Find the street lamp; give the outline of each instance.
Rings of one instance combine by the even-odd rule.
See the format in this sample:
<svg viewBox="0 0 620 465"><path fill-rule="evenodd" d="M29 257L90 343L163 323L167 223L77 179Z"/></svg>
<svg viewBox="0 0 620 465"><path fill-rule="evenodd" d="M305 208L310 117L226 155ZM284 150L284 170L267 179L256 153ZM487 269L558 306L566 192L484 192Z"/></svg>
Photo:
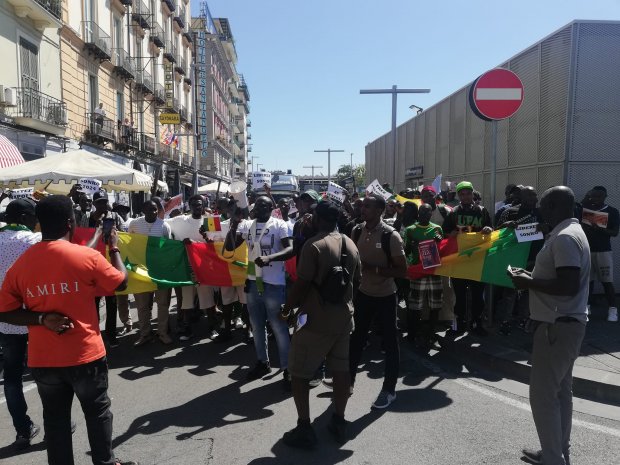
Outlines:
<svg viewBox="0 0 620 465"><path fill-rule="evenodd" d="M314 150L315 153L327 153L328 155L328 185L331 180L331 153L334 152L344 152L344 150L336 150L329 148L325 150Z"/></svg>
<svg viewBox="0 0 620 465"><path fill-rule="evenodd" d="M264 164L258 163L256 165L256 170L257 172L261 170L257 167L264 166Z"/></svg>
<svg viewBox="0 0 620 465"><path fill-rule="evenodd" d="M423 112L423 108L420 107L415 105L410 105L409 108L413 110L415 110L417 115L421 114Z"/></svg>

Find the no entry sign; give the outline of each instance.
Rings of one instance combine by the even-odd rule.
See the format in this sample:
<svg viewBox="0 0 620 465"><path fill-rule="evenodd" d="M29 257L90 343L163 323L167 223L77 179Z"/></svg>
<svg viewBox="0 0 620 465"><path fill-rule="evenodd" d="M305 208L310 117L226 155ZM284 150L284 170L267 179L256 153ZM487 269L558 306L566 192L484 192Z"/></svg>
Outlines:
<svg viewBox="0 0 620 465"><path fill-rule="evenodd" d="M472 109L477 116L487 121L500 120L511 117L520 107L523 101L524 95L524 91L523 84L518 76L512 71L502 68L496 68L480 76L473 84L470 89L470 104Z"/></svg>

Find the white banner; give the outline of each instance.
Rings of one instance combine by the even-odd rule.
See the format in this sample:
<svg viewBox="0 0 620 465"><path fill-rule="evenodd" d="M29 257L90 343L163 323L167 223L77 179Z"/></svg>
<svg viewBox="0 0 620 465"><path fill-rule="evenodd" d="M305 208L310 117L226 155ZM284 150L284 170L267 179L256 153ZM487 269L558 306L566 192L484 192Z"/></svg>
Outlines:
<svg viewBox="0 0 620 465"><path fill-rule="evenodd" d="M264 184L271 186L271 172L252 172L252 190L259 190L263 189Z"/></svg>
<svg viewBox="0 0 620 465"><path fill-rule="evenodd" d="M340 203L344 203L346 195L344 188L335 183L330 181L327 192L327 197L330 199Z"/></svg>
<svg viewBox="0 0 620 465"><path fill-rule="evenodd" d="M392 194L385 190L381 185L377 179L376 179L366 188L366 192L369 193L375 194L381 196L386 200L393 196L392 195Z"/></svg>
<svg viewBox="0 0 620 465"><path fill-rule="evenodd" d="M92 178L81 178L78 182L81 186L80 191L90 195L100 191L102 185L102 181Z"/></svg>
<svg viewBox="0 0 620 465"><path fill-rule="evenodd" d="M515 230L516 237L518 242L527 242L544 239L544 236L542 232L537 230L538 228L538 223L531 223L517 226Z"/></svg>
<svg viewBox="0 0 620 465"><path fill-rule="evenodd" d="M34 190L33 186L28 188L14 189L10 191L10 193L9 198L13 200L20 199L28 198L32 198Z"/></svg>

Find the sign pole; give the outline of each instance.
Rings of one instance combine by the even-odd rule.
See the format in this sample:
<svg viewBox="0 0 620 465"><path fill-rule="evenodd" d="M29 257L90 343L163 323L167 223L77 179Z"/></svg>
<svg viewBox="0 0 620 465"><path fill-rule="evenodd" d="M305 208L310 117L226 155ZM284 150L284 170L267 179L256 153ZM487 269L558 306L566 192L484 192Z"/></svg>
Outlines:
<svg viewBox="0 0 620 465"><path fill-rule="evenodd" d="M491 155L490 168L490 180L491 202L490 207L494 208L496 195L496 176L497 154L498 130L498 121L494 119L491 123L492 131ZM492 223L494 227L498 225L495 224L495 216L493 213L492 219Z"/></svg>

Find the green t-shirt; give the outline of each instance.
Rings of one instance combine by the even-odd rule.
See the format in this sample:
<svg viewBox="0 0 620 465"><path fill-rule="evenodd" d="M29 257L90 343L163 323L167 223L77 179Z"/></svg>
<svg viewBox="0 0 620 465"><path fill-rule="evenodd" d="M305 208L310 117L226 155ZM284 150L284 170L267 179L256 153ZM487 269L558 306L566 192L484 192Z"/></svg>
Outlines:
<svg viewBox="0 0 620 465"><path fill-rule="evenodd" d="M415 224L406 228L404 234L404 245L405 251L408 251L407 260L409 264L414 265L419 263L419 254L418 243L422 241L435 239L438 237L443 237L441 226L430 222L427 226L423 226L416 222Z"/></svg>

